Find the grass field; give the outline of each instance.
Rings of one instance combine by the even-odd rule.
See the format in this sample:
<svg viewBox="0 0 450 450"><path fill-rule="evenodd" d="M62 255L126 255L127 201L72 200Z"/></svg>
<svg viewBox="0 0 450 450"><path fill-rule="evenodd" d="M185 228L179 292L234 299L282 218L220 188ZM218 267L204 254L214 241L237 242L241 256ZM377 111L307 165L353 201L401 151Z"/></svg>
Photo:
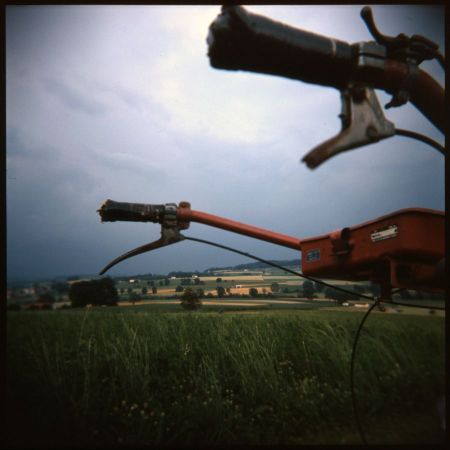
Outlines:
<svg viewBox="0 0 450 450"><path fill-rule="evenodd" d="M171 306L157 305L151 308L141 305L136 307L8 313L7 342L8 399L7 443L11 446L43 447L72 445L89 448L93 446L255 444L357 444L361 442L353 418L349 381L349 361L353 337L363 312L308 310L259 309L257 314L222 313L212 305L192 314ZM355 392L362 425L368 442L375 444L434 444L444 439L435 404L444 392L444 318L436 315L371 314L361 335L355 369Z"/></svg>

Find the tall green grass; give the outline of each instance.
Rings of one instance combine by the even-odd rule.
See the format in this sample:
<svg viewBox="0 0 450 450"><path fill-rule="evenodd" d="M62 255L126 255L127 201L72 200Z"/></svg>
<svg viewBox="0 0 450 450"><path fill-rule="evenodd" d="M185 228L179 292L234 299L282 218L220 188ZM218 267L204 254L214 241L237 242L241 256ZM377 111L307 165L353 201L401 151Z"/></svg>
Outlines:
<svg viewBox="0 0 450 450"><path fill-rule="evenodd" d="M304 312L250 315L178 313L123 313L87 310L10 313L8 317L7 347L9 440L13 443L42 442L48 445L65 445L220 444L360 443L353 418L349 382L349 362L353 336L362 315L358 313ZM435 403L444 392L444 322L442 318L373 315L367 321L359 342L355 371L355 386L358 409L368 441L372 443L436 443L442 438ZM29 432L21 434L25 422Z"/></svg>

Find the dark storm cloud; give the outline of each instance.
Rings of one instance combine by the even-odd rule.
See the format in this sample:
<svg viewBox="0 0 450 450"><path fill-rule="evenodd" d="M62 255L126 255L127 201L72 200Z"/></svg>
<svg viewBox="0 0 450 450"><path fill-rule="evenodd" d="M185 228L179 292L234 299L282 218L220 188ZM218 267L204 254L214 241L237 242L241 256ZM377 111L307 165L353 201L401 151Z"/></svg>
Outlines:
<svg viewBox="0 0 450 450"><path fill-rule="evenodd" d="M96 210L106 198L121 201L157 203L190 201L193 208L303 238L357 224L398 209L415 206L444 209L444 158L423 144L397 137L337 156L312 172L298 161L310 149L336 134L340 128L339 91L276 77L211 69L206 54L207 27L220 10L220 6L60 7L7 8L7 157L8 275L45 276L98 272L109 260L134 247L159 238L160 228L155 224L101 223ZM248 9L300 27L353 42L370 38L355 6L254 6ZM111 274L166 273L171 270L192 270L244 262L242 257L188 241L129 260L111 270ZM410 7L375 6L375 17L387 34L420 33L443 41L443 22L433 10ZM267 258L298 258L298 252L194 223L184 233L237 247ZM387 111L386 116L398 126L422 132L442 142L443 136L410 105ZM443 80L442 72L435 62L422 64L437 80ZM387 103L391 97L378 91L381 105Z"/></svg>

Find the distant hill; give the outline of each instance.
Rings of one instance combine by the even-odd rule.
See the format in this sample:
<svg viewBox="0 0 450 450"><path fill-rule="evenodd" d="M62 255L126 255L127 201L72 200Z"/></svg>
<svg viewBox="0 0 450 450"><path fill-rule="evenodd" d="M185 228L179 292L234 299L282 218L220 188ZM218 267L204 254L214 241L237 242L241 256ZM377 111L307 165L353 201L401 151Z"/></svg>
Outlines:
<svg viewBox="0 0 450 450"><path fill-rule="evenodd" d="M179 278L185 277L189 277L194 274L204 276L212 272L217 271L232 270L230 271L257 270L266 269L271 266L261 262L252 262L254 263L240 264L235 266L221 267L213 267L200 272L198 270L194 271L185 271L170 272L166 275L160 274L149 274L126 275L113 276L113 278L117 280L136 279L159 279L172 276L175 276ZM77 274L79 275L67 276L59 276L36 279L22 279L19 277L8 277L7 282L8 288L19 288L29 286L36 282L41 283L61 282L66 281L70 282L73 281L85 279L96 279L101 278L96 274ZM284 267L294 267L299 270L301 259L293 259L291 260L268 260L268 261Z"/></svg>
<svg viewBox="0 0 450 450"><path fill-rule="evenodd" d="M205 270L205 272L209 272L225 270L238 270L236 271L247 269L247 270L264 269L270 266L262 262L253 262L255 263L240 264L240 265L225 267L215 267ZM299 268L301 261L300 259L294 259L290 260L268 260L268 261L281 266L286 267L290 267L295 266Z"/></svg>

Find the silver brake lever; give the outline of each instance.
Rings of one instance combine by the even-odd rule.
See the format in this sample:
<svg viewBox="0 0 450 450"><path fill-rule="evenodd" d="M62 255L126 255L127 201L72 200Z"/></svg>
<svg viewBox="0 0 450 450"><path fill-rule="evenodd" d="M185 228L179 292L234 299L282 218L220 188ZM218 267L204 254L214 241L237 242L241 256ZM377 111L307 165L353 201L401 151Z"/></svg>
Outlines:
<svg viewBox="0 0 450 450"><path fill-rule="evenodd" d="M395 128L394 124L386 119L373 89L368 87L355 84L351 84L345 89L341 90L341 97L342 107L340 116L342 123L342 129L340 133L316 147L303 157L302 161L305 162L310 169L314 169L331 157L339 153L373 143L385 138L392 137L395 133Z"/></svg>
<svg viewBox="0 0 450 450"><path fill-rule="evenodd" d="M149 251L179 242L185 238L179 231L178 227L166 227L162 226L161 231L161 238L155 241L136 248L116 258L108 264L100 271L99 275L102 275L112 267L126 259L130 258Z"/></svg>

